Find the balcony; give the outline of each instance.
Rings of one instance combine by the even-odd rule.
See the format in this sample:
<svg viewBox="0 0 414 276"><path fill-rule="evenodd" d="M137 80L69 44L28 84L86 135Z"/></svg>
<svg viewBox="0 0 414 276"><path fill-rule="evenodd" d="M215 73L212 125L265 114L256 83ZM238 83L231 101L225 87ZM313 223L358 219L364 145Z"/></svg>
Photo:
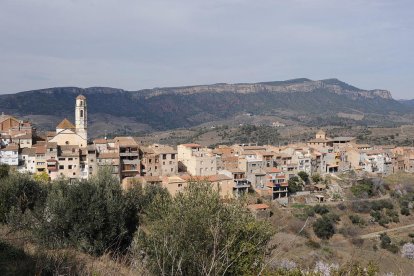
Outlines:
<svg viewBox="0 0 414 276"><path fill-rule="evenodd" d="M249 181L245 179L241 180L234 180L235 186L237 188L249 188L251 185L250 181Z"/></svg>

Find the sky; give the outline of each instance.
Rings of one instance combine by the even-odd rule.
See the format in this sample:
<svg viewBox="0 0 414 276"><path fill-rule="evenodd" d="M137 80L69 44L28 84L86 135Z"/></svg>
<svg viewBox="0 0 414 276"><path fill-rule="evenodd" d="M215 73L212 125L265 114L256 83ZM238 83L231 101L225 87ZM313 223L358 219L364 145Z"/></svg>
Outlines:
<svg viewBox="0 0 414 276"><path fill-rule="evenodd" d="M273 81L300 78L321 79L336 78L363 89L388 89L396 99L414 99L412 86L414 71L414 1L406 0L146 0L0 0L0 93L13 93L21 91L61 86L75 86L80 87L103 86L134 90L158 87L204 84Z"/></svg>

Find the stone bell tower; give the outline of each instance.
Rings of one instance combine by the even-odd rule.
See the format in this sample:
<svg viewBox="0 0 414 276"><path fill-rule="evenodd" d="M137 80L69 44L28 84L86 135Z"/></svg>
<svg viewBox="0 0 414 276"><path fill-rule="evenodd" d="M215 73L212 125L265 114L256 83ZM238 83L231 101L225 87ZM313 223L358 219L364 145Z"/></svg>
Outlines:
<svg viewBox="0 0 414 276"><path fill-rule="evenodd" d="M76 133L80 136L87 141L87 104L86 97L82 95L78 95L76 99L75 118Z"/></svg>

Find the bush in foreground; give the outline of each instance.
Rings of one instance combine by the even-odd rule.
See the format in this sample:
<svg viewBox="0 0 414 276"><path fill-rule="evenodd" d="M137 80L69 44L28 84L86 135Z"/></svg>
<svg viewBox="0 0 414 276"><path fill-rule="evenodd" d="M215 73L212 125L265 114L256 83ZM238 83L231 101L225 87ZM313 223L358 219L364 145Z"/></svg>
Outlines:
<svg viewBox="0 0 414 276"><path fill-rule="evenodd" d="M209 183L190 183L188 189L174 198L167 196L157 196L144 217L144 223L137 235L137 242L133 249L135 253L145 252L152 272L157 275L173 274L182 275L242 275L249 274L260 269L263 259L266 246L273 232L267 222L256 221L246 209L245 207L237 203L223 203L217 192L213 191Z"/></svg>

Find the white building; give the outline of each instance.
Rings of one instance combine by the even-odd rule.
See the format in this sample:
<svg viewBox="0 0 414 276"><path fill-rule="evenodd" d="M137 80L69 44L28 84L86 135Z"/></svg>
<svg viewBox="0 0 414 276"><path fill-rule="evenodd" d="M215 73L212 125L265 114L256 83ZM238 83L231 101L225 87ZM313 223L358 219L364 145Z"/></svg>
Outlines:
<svg viewBox="0 0 414 276"><path fill-rule="evenodd" d="M177 146L178 160L179 164L179 168L181 171L185 171L194 176L202 176L217 175L217 160L216 155L207 149L202 147L197 144L183 144Z"/></svg>
<svg viewBox="0 0 414 276"><path fill-rule="evenodd" d="M7 147L0 150L0 163L5 164L12 166L17 166L19 165L19 161L18 146L14 144L9 144Z"/></svg>

